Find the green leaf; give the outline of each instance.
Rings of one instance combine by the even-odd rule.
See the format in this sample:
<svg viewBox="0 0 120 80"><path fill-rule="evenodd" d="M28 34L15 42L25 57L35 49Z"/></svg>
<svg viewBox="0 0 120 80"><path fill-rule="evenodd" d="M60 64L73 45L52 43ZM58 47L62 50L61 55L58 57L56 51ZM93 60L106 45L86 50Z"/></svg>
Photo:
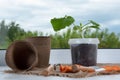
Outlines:
<svg viewBox="0 0 120 80"><path fill-rule="evenodd" d="M81 22L80 25L81 26L83 26Z"/></svg>
<svg viewBox="0 0 120 80"><path fill-rule="evenodd" d="M73 28L73 30L78 30L79 28L79 26L75 25Z"/></svg>
<svg viewBox="0 0 120 80"><path fill-rule="evenodd" d="M73 17L69 16L64 16L66 17L59 18L55 18L51 19L51 23L54 30L54 31L58 31L65 28L65 27L69 26L75 21Z"/></svg>
<svg viewBox="0 0 120 80"><path fill-rule="evenodd" d="M99 26L89 26L89 28L101 29L100 28Z"/></svg>
<svg viewBox="0 0 120 80"><path fill-rule="evenodd" d="M92 20L89 20L91 24L92 23L93 25L100 26L99 24Z"/></svg>

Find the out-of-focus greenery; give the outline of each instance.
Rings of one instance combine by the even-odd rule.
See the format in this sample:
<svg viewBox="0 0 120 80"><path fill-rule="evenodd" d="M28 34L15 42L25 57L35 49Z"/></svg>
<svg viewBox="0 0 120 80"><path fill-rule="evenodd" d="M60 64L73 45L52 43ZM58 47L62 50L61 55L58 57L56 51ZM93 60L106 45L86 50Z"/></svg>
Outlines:
<svg viewBox="0 0 120 80"><path fill-rule="evenodd" d="M97 47L102 48L120 48L120 33L116 34L113 32L109 32L108 29L103 29L105 30L101 30L97 31L99 30L91 31L90 30L85 33L87 35L84 37L89 38L99 38L100 42L99 46ZM58 33L54 34L56 35L51 35L52 39L52 48L69 48L68 40L71 38L82 38L78 35L80 35L78 31L77 33L75 30L68 29L67 31L62 34Z"/></svg>
<svg viewBox="0 0 120 80"><path fill-rule="evenodd" d="M25 31L24 29L20 28L20 25L15 23L16 22L11 22L7 24L6 24L4 20L0 22L0 49L7 49L8 46L14 41L19 40L23 40L28 37L39 36L49 35L42 32L40 32L34 31L35 32L29 31ZM105 30L89 30L86 32L85 33L85 37L88 38L97 38L95 37L99 38L100 41L99 48L120 48L120 33L116 34L113 32L109 32L109 30L107 29L103 29ZM81 38L80 35L80 33L75 30L71 29L72 28L67 28L67 30L65 32L61 33L62 32L57 32L54 34L49 34L51 37L51 48L69 48L68 40L71 38Z"/></svg>
<svg viewBox="0 0 120 80"><path fill-rule="evenodd" d="M24 29L20 28L20 25L15 23L16 22L11 22L7 24L6 24L4 20L0 22L0 49L5 49L14 41L18 40L22 40L28 37L31 37L39 35L38 34L38 32L37 31L33 32L29 31L25 31Z"/></svg>

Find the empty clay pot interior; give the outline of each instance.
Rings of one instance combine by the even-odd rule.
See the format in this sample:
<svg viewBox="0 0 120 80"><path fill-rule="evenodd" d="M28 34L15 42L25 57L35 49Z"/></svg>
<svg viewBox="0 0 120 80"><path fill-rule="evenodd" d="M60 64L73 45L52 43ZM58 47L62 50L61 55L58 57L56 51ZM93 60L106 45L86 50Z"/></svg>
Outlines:
<svg viewBox="0 0 120 80"><path fill-rule="evenodd" d="M25 42L19 42L14 45L13 54L13 58L14 64L16 67L17 68L20 70L26 70L30 68L32 65L33 67L34 62L35 64L36 59L36 55L35 51L32 46Z"/></svg>

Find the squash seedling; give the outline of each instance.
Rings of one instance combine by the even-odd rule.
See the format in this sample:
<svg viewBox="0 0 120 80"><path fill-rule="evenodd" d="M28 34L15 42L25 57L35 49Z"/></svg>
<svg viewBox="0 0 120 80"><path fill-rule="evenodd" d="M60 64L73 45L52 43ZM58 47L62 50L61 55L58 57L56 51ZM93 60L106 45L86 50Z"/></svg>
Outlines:
<svg viewBox="0 0 120 80"><path fill-rule="evenodd" d="M92 28L96 29L100 29L100 25L96 22L92 20L89 20L89 22L85 24L80 23L80 25L76 25L74 24L75 20L72 16L69 16L65 15L64 17L58 18L54 18L50 20L52 21L50 21L54 30L55 32L56 30L56 32L61 30L67 27L71 27L69 26L73 25L73 29L79 32L80 34L80 36L82 36L83 39L85 35L84 33L89 29L93 29Z"/></svg>
<svg viewBox="0 0 120 80"><path fill-rule="evenodd" d="M97 50L99 42L98 38L84 38L86 32L91 29L93 28L96 29L100 29L100 25L94 21L93 20L89 20L89 22L85 24L80 23L79 25L75 25L74 23L75 21L73 17L69 16L64 16L66 17L59 18L55 18L51 19L51 23L53 27L54 31L59 31L67 27L71 27L69 26L73 25L73 30L74 30L80 33L80 37L83 37L81 38L77 38L69 39L68 43L70 44L72 59L72 63L75 64L79 64L85 66L95 66L97 61Z"/></svg>

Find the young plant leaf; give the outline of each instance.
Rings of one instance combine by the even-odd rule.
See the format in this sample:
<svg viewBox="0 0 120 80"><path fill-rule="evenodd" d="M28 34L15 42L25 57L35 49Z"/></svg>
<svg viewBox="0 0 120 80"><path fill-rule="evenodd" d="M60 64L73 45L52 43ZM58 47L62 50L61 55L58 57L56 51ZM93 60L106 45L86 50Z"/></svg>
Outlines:
<svg viewBox="0 0 120 80"><path fill-rule="evenodd" d="M88 20L91 21L89 22L96 26L101 26L99 24L92 20Z"/></svg>
<svg viewBox="0 0 120 80"><path fill-rule="evenodd" d="M79 26L75 25L73 28L73 30L78 30L79 28Z"/></svg>
<svg viewBox="0 0 120 80"><path fill-rule="evenodd" d="M75 21L73 17L69 16L64 16L66 17L59 18L55 18L51 19L51 23L53 27L54 31L58 31L65 28L65 27L69 26Z"/></svg>
<svg viewBox="0 0 120 80"><path fill-rule="evenodd" d="M89 28L101 29L99 27L99 26L89 26Z"/></svg>
<svg viewBox="0 0 120 80"><path fill-rule="evenodd" d="M80 25L81 26L83 26L81 22Z"/></svg>

